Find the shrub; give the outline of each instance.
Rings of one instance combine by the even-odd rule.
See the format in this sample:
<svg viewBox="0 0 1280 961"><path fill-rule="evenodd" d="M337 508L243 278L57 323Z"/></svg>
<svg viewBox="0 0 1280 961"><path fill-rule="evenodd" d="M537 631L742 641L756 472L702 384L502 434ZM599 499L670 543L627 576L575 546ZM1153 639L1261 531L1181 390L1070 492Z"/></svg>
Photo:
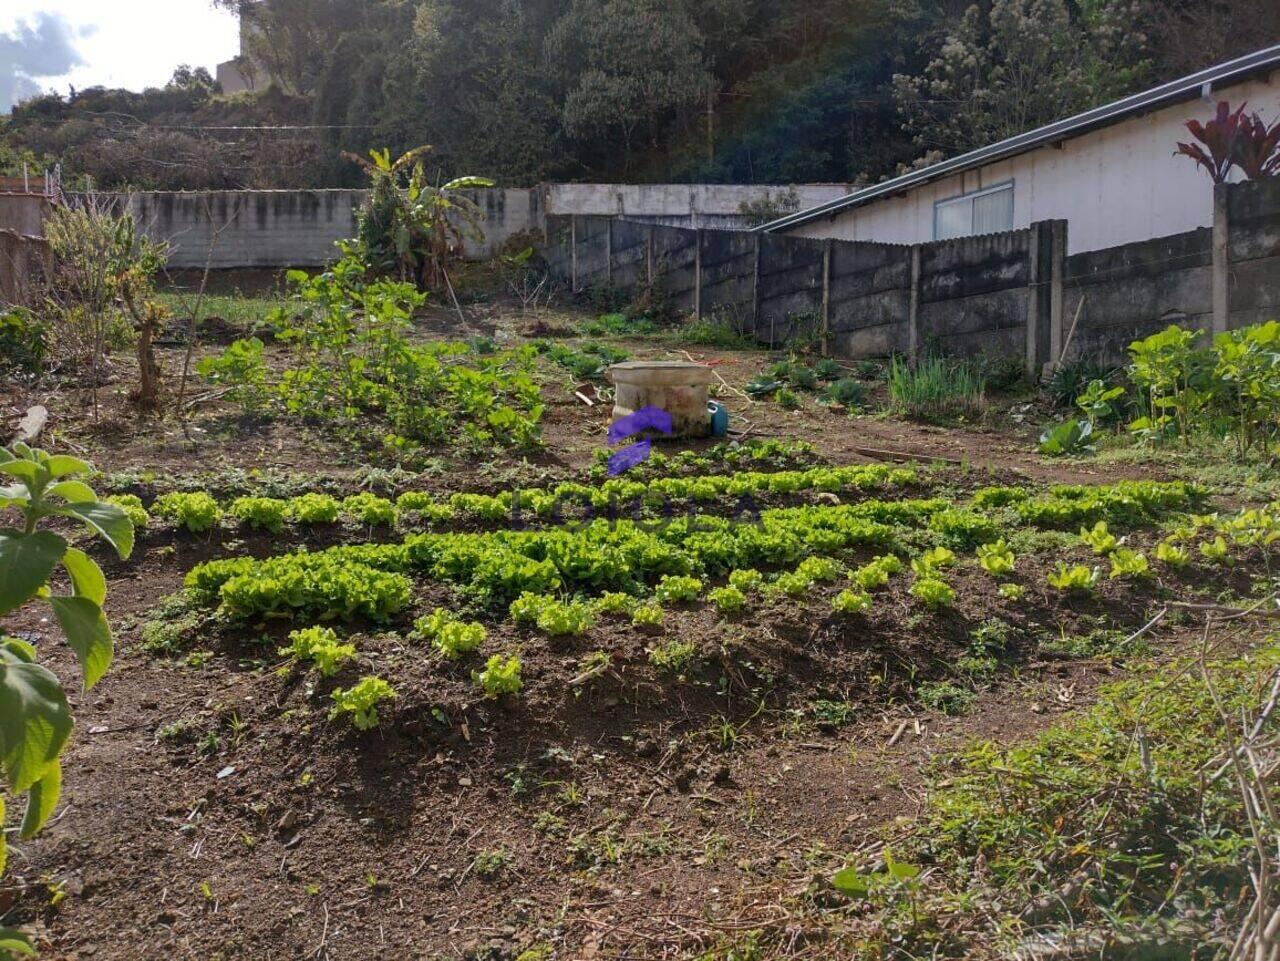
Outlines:
<svg viewBox="0 0 1280 961"><path fill-rule="evenodd" d="M291 499L287 506L287 514L300 523L307 524L324 524L336 522L340 512L340 505L336 498L329 495L318 493L307 493Z"/></svg>
<svg viewBox="0 0 1280 961"><path fill-rule="evenodd" d="M261 497L241 497L232 502L228 512L234 517L254 529L263 529L274 533L281 530L287 511L287 505L285 501L273 498Z"/></svg>
<svg viewBox="0 0 1280 961"><path fill-rule="evenodd" d="M46 339L47 329L31 312L21 308L0 308L0 370L14 370L35 373L42 368L47 348Z"/></svg>
<svg viewBox="0 0 1280 961"><path fill-rule="evenodd" d="M913 365L901 357L895 357L891 362L889 374L889 390L892 407L896 412L918 420L976 419L984 413L986 385L981 375L968 364L936 357L923 358Z"/></svg>
<svg viewBox="0 0 1280 961"><path fill-rule="evenodd" d="M227 395L230 400L240 406L246 415L256 414L264 408L268 400L267 381L267 368L263 359L264 343L256 337L233 341L221 355L206 357L199 361L196 367L197 372L212 383L224 385L229 388Z"/></svg>
<svg viewBox="0 0 1280 961"><path fill-rule="evenodd" d="M279 654L289 656L297 660L309 660L322 676L329 677L336 673L342 663L354 657L356 653L354 645L340 643L334 630L324 627L315 626L294 631L289 634L290 645L280 649Z"/></svg>
<svg viewBox="0 0 1280 961"><path fill-rule="evenodd" d="M488 659L483 670L479 672L473 672L473 678L481 689L486 699L496 699L504 695L513 695L519 693L523 686L521 676L521 661L517 655L505 656L496 653Z"/></svg>
<svg viewBox="0 0 1280 961"><path fill-rule="evenodd" d="M852 378L841 378L830 383L823 392L824 399L831 403L855 409L865 406L867 398L867 391L865 385L859 380Z"/></svg>
<svg viewBox="0 0 1280 961"><path fill-rule="evenodd" d="M375 676L366 676L348 690L337 688L330 695L334 703L330 713L330 720L336 719L345 714L350 714L352 722L356 729L363 731L369 730L377 726L380 720L377 705L383 701L395 698L396 694L393 688L384 680Z"/></svg>
<svg viewBox="0 0 1280 961"><path fill-rule="evenodd" d="M215 499L209 493L201 491L192 493L172 492L159 497L153 505L152 510L156 515L173 521L193 533L208 531L216 525L221 518L222 513Z"/></svg>

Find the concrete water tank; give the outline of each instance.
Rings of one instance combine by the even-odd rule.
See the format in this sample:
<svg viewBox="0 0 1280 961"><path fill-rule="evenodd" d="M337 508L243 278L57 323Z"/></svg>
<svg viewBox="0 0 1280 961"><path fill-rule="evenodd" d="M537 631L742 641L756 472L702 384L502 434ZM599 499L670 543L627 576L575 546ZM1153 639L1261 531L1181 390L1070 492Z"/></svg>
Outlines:
<svg viewBox="0 0 1280 961"><path fill-rule="evenodd" d="M702 437L711 434L711 422L708 410L708 389L714 378L711 368L697 363L681 361L632 361L610 366L605 375L616 388L615 404L613 415L615 421L647 406L658 407L671 415L674 435L684 437Z"/></svg>

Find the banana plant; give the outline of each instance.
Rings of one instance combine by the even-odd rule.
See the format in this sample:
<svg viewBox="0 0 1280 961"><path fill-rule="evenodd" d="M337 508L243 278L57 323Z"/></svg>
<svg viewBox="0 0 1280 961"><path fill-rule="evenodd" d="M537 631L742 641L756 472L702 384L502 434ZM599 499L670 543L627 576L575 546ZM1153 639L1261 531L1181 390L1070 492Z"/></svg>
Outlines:
<svg viewBox="0 0 1280 961"><path fill-rule="evenodd" d="M109 542L123 560L132 553L135 528L121 507L101 501L79 476L90 473L91 465L72 456L54 455L17 443L0 450L0 476L15 483L0 485L0 514L17 513L19 522L13 527L0 527L0 616L8 615L31 602L47 603L80 664L86 691L107 671L113 656L112 635L102 607L106 594L106 580L100 568L85 552L45 525L50 519L82 523ZM0 764L11 795L28 795L20 836L30 838L44 825L57 804L61 786L61 757L74 723L61 681L40 663L35 645L0 633ZM19 932L0 927L0 957L31 953L30 945ZM72 589L70 594L53 594L49 582L61 565ZM6 850L4 834L0 831L0 874L4 867ZM0 826L4 821L4 797L0 794Z"/></svg>

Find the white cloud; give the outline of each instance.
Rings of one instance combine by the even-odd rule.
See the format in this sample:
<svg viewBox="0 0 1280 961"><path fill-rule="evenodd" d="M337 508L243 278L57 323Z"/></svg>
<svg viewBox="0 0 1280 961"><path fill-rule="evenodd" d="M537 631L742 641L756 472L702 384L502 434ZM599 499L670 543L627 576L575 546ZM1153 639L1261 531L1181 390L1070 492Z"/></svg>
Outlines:
<svg viewBox="0 0 1280 961"><path fill-rule="evenodd" d="M27 78L20 89L16 79L10 81L10 95L31 95L33 83L43 90L67 91L70 87L109 86L138 90L166 83L176 66L184 63L211 69L238 53L238 25L231 13L213 9L209 0L5 0L0 15L0 111L6 109L5 80L20 75ZM76 59L52 73L32 74L7 61L5 37L21 36L21 32L48 20L60 24Z"/></svg>
<svg viewBox="0 0 1280 961"><path fill-rule="evenodd" d="M0 112L7 112L15 101L39 91L39 79L62 76L83 63L76 47L76 31L57 14L41 12L30 22L20 23L10 31L0 35Z"/></svg>

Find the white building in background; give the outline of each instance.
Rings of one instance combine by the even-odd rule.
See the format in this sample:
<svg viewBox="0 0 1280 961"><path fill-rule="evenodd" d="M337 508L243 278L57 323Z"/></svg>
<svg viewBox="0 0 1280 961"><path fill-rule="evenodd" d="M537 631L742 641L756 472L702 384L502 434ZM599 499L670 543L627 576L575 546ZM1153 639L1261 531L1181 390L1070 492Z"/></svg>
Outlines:
<svg viewBox="0 0 1280 961"><path fill-rule="evenodd" d="M240 44L240 54L232 59L218 64L216 68L216 79L221 86L224 94L232 94L259 89L259 84L265 85L265 72L250 58L248 41L252 28L250 23L243 15L239 20Z"/></svg>
<svg viewBox="0 0 1280 961"><path fill-rule="evenodd" d="M1210 120L1218 100L1228 100L1233 108L1244 101L1270 121L1280 115L1280 49L1277 45L1041 128L904 175L766 224L761 231L804 237L909 244L1025 228L1041 220L1068 219L1070 254L1176 234L1213 224L1213 189L1207 173L1186 157L1175 156L1176 142L1192 140L1184 125L1190 119Z"/></svg>

